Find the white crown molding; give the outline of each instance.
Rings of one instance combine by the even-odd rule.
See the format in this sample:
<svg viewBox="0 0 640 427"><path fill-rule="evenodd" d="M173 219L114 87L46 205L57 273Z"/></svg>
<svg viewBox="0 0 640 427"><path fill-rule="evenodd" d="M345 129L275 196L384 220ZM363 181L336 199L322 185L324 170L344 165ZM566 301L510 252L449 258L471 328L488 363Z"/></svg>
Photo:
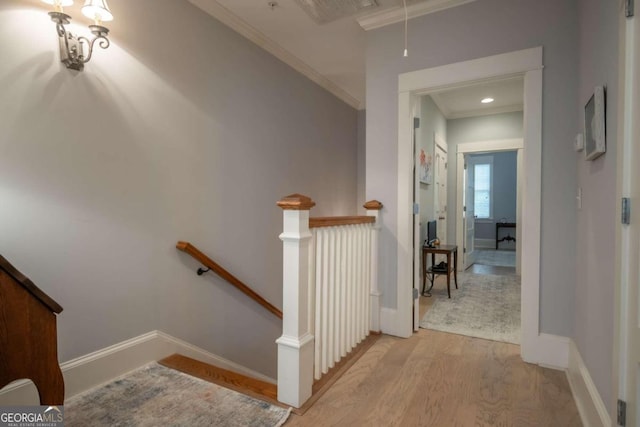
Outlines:
<svg viewBox="0 0 640 427"><path fill-rule="evenodd" d="M199 8L268 52L328 91L338 98L352 107L359 110L364 109L364 102L354 97L332 81L314 69L299 58L291 53L259 31L241 19L216 1L208 0L189 0L189 2Z"/></svg>
<svg viewBox="0 0 640 427"><path fill-rule="evenodd" d="M446 104L446 103L442 98L439 93L431 93L430 96L444 117L449 120L473 117L493 115L514 112L523 111L523 104L517 104L495 107L487 107L457 112L453 112Z"/></svg>
<svg viewBox="0 0 640 427"><path fill-rule="evenodd" d="M382 11L364 15L358 18L357 21L362 28L366 31L372 30L399 22L402 22L405 18L404 7L397 7L388 9ZM475 1L476 0L427 0L427 1L407 6L407 15L409 19L451 8Z"/></svg>
<svg viewBox="0 0 640 427"><path fill-rule="evenodd" d="M442 98L439 93L431 93L430 95L432 99L444 117L448 119L451 112Z"/></svg>
<svg viewBox="0 0 640 427"><path fill-rule="evenodd" d="M469 110L461 112L457 112L451 113L447 116L444 116L448 119L457 119L473 117L482 116L501 114L513 112L523 111L523 104L514 104L505 106L490 108L481 108L474 110Z"/></svg>

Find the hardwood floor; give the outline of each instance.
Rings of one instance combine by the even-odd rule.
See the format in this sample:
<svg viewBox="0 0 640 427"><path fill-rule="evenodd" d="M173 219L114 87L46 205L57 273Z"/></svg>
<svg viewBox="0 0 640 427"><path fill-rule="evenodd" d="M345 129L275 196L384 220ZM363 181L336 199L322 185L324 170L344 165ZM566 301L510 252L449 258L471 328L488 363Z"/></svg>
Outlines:
<svg viewBox="0 0 640 427"><path fill-rule="evenodd" d="M544 368L524 363L519 357L519 346L422 329L407 340L384 335L315 404L302 416L292 415L286 426L503 426L580 426L581 422L564 372Z"/></svg>

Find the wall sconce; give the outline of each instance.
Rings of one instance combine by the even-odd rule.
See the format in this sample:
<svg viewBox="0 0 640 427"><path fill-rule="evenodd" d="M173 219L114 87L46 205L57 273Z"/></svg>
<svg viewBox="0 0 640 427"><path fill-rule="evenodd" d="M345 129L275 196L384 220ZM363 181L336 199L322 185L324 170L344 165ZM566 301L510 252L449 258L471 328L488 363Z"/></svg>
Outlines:
<svg viewBox="0 0 640 427"><path fill-rule="evenodd" d="M71 22L71 17L63 12L63 7L69 6L73 5L73 0L42 0L43 2L54 6L54 11L48 13L52 21L56 23L56 28L59 39L60 53L61 62L65 64L67 68L82 71L85 63L90 61L95 43L99 41L99 45L102 49L106 49L110 46L110 42L107 37L109 32L108 28L103 26L102 22L113 21L113 16L109 9L106 0L86 0L82 10L83 15L95 21L93 25L88 26L94 36L92 40L82 36L78 37L67 31L65 26ZM85 57L85 47L89 51Z"/></svg>

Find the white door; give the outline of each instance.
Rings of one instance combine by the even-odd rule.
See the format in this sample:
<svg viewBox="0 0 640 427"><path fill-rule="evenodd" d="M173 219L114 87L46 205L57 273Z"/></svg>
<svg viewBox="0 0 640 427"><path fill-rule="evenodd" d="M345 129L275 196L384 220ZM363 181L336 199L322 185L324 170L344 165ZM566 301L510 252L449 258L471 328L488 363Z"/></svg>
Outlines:
<svg viewBox="0 0 640 427"><path fill-rule="evenodd" d="M474 243L475 237L475 225L474 202L474 169L472 164L468 161L468 157L465 155L464 178L464 182L463 186L464 190L464 206L463 211L464 233L463 260L465 270L467 268L475 262L476 254Z"/></svg>
<svg viewBox="0 0 640 427"><path fill-rule="evenodd" d="M435 216L437 220L437 233L442 245L447 242L446 236L447 232L447 143L436 134L435 139L436 144L435 149L435 160L434 164L435 168L434 179L434 198Z"/></svg>
<svg viewBox="0 0 640 427"><path fill-rule="evenodd" d="M622 167L622 196L631 198L631 212L630 225L621 225L621 269L620 280L621 284L620 301L621 328L620 363L621 368L619 390L621 399L627 402L627 426L640 426L640 312L639 308L640 266L640 169L637 165L640 161L640 121L636 119L640 113L640 23L637 16L627 21L626 45L628 62L625 71L625 112L625 131L622 155L618 157ZM629 53L634 54L630 59Z"/></svg>
<svg viewBox="0 0 640 427"><path fill-rule="evenodd" d="M421 287L421 253L422 243L421 245L419 199L420 199L419 192L420 185L419 176L419 169L417 164L418 154L418 146L416 141L420 139L420 131L419 120L414 119L413 138L413 161L414 167L413 172L414 176L413 189L413 199L414 203L413 220L413 232L414 240L413 247L414 251L413 272L414 289L413 312L413 330L418 332L420 320L420 300L419 302ZM419 111L414 110L414 114L419 117ZM418 108L419 104L414 108Z"/></svg>

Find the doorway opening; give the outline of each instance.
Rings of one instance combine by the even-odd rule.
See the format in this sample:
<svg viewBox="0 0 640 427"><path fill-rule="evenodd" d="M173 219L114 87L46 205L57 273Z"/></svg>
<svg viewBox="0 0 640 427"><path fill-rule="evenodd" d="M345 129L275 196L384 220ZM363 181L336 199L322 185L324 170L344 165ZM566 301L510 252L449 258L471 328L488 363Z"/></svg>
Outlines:
<svg viewBox="0 0 640 427"><path fill-rule="evenodd" d="M420 259L419 327L516 344L520 344L521 308L520 278L516 273L516 263L520 250L516 224L520 222L519 185L523 180L517 170L523 154L523 80L522 76L496 79L458 88L449 88L421 96L419 100L419 126L414 134L416 146L416 184L415 201L419 208L420 244L414 247ZM482 105L481 100L490 95L495 101L490 105Z"/></svg>
<svg viewBox="0 0 640 427"><path fill-rule="evenodd" d="M542 48L530 49L401 74L399 79L397 223L397 311L386 313L385 330L395 335L409 337L419 325L419 298L414 298L416 288L419 294L420 274L412 265L419 265L420 260L413 248L419 245L414 231L420 215L414 214L413 195L413 175L414 154L412 140L414 130L413 123L420 96L437 90L468 85L496 78L522 76L524 80L524 92L523 167L527 172L527 179L522 186L522 243L522 323L521 355L525 361L534 362L549 360L560 349L550 348L554 345L539 334L540 222L541 178ZM450 220L447 228L451 229Z"/></svg>

